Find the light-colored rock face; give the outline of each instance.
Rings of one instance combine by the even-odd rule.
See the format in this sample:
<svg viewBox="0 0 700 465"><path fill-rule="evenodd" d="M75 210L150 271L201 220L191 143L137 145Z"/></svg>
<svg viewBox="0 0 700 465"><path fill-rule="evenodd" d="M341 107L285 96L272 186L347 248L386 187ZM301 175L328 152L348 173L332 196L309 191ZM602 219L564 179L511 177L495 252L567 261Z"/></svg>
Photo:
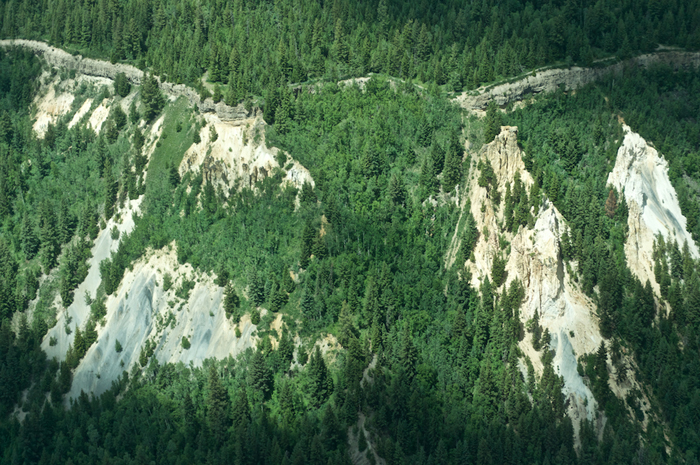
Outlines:
<svg viewBox="0 0 700 465"><path fill-rule="evenodd" d="M36 120L32 128L36 132L39 137L43 137L49 125L57 122L58 118L69 112L75 96L71 93L61 93L57 95L52 85L46 94L38 98L35 102L37 109Z"/></svg>
<svg viewBox="0 0 700 465"><path fill-rule="evenodd" d="M566 90L574 90L612 73L617 74L621 73L626 66L636 66L644 68L657 64L664 64L676 69L691 69L700 67L700 53L672 51L667 51L643 55L605 67L597 68L589 68L573 67L565 69L557 69L537 70L514 82L497 85L490 87L482 87L472 92L465 92L453 99L456 103L466 109L473 111L484 110L492 99L499 106L519 101L540 93L546 93L556 91L561 85Z"/></svg>
<svg viewBox="0 0 700 465"><path fill-rule="evenodd" d="M555 351L554 367L564 380L564 393L568 402L568 410L577 431L581 418L594 418L597 403L577 371L577 356L597 350L601 340L593 304L570 279L561 258L559 239L567 227L563 217L546 198L539 210L532 212L536 220L533 229L521 227L514 233L502 233L510 244L510 253L507 257L505 288L516 278L525 287L525 297L519 312L523 324L538 312L541 326L548 329L552 337L551 346ZM515 174L519 172L523 184L529 191L534 181L525 168L517 141L517 127L502 127L501 132L493 142L484 146L472 164L468 192L462 201L462 207L466 207L468 197L474 219L481 234L474 250L475 264L468 260L465 266L472 272L472 285L478 288L486 277L491 275L494 257L501 252L498 236L502 232L498 224L503 222L504 203L495 211L485 188L478 185L479 172L476 166L476 159L491 163L497 179L498 189L503 200L507 183L513 188ZM529 334L520 344L520 348L531 360L538 374L542 371L541 354L532 349L531 338ZM483 233L486 228L489 234L487 238Z"/></svg>
<svg viewBox="0 0 700 465"><path fill-rule="evenodd" d="M60 49L51 46L43 42L20 39L0 40L0 47L19 46L31 50L37 55L43 58L52 67L73 70L80 74L100 78L104 78L113 81L118 73L124 73L127 79L134 85L140 85L144 77L144 72L134 66L87 58L80 56L74 56ZM174 84L165 82L159 85L167 97L174 100L181 96L187 98L190 104L198 107L202 113L213 113L223 120L228 121L242 119L248 117L248 112L243 105L232 107L220 102L215 104L211 98L202 101L195 90L182 84Z"/></svg>
<svg viewBox="0 0 700 465"><path fill-rule="evenodd" d="M83 329L90 315L90 308L85 302L86 291L93 299L101 280L99 265L102 260L109 258L111 253L116 251L120 240L123 235L132 232L134 225L132 213L138 214L142 196L139 199L128 201L124 209L119 212L122 221L116 222L117 214L107 222L107 227L99 233L91 250L92 256L88 261L89 269L87 277L77 288L74 293L74 302L66 309L58 313L56 325L49 330L42 343L42 348L50 359L54 357L63 360L70 344L72 344L77 326ZM112 239L111 232L115 225L120 232L119 239ZM52 346L49 341L55 338L56 344ZM71 333L67 334L65 328L70 327Z"/></svg>
<svg viewBox="0 0 700 465"><path fill-rule="evenodd" d="M38 138L43 138L49 125L55 125L61 117L71 113L75 99L75 90L80 86L85 84L99 88L103 86L110 86L114 83L108 79L91 76L83 75L61 81L59 76L50 81L49 74L45 72L40 78L42 83L34 100L35 111L33 129ZM93 99L89 98L76 110L67 127L72 128L79 123L89 114L87 126L98 133L109 114L109 107L113 99L106 99L90 113L92 107Z"/></svg>
<svg viewBox="0 0 700 465"><path fill-rule="evenodd" d="M91 129L97 134L99 134L101 130L104 123L109 116L110 110L111 99L104 99L96 109L92 113L88 121L87 126Z"/></svg>
<svg viewBox="0 0 700 465"><path fill-rule="evenodd" d="M654 277L653 266L653 245L655 236L660 235L668 242L675 240L681 248L686 241L692 255L698 258L698 248L686 228L687 221L681 211L677 196L668 176L668 162L638 134L633 132L627 125L622 125L625 133L623 142L618 151L615 167L608 177L607 184L625 195L629 210L628 220L629 232L625 247L627 262L630 269L644 284L648 279L656 293L660 292Z"/></svg>
<svg viewBox="0 0 700 465"><path fill-rule="evenodd" d="M164 249L149 253L134 264L133 270L127 271L118 290L107 301L106 325L98 329L98 340L92 345L75 371L70 397L77 397L82 390L98 395L108 389L124 370L130 371L133 365L138 364L141 351L149 340L155 343L154 357L161 363L171 362L200 365L207 357L220 359L236 355L249 347L253 347L257 339L252 335L256 327L246 315L239 324L242 337L236 338L234 323L226 318L222 307L223 288L215 285L211 277L193 270L191 266L178 264L174 244ZM187 300L182 300L175 296L175 291L183 279L193 279L197 281ZM171 274L174 283L172 288L166 292L163 287L165 273ZM189 349L182 348L182 337L187 337L191 345ZM117 339L123 348L120 354L116 352L115 346Z"/></svg>
<svg viewBox="0 0 700 465"><path fill-rule="evenodd" d="M190 172L202 172L204 179L218 185L225 187L224 191L227 195L229 189L235 186L236 181L240 180L239 187L253 188L255 183L269 177L274 169L281 168L277 160L279 149L267 147L264 140L264 122L260 116L234 122L224 121L214 114L205 114L206 125L200 132L201 142L190 147L183 157L179 170L181 175ZM283 182L289 182L299 190L306 181L313 186L314 182L306 168L286 154L287 165L292 164L286 174ZM211 127L214 127L218 136L215 142L211 141ZM255 142L255 133L259 134L259 142Z"/></svg>
<svg viewBox="0 0 700 465"><path fill-rule="evenodd" d="M74 115L68 125L69 129L73 127L80 122L90 109L94 99L88 98L82 105Z"/></svg>

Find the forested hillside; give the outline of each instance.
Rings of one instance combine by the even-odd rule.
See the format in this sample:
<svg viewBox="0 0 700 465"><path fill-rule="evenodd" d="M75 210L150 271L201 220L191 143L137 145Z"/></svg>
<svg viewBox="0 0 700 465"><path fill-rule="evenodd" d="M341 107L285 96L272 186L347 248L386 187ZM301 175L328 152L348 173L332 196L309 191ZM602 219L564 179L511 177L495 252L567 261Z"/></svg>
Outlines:
<svg viewBox="0 0 700 465"><path fill-rule="evenodd" d="M445 85L447 90L458 91L554 63L592 64L595 60L613 55L625 58L634 53L653 51L658 44L693 49L700 47L700 2L672 0L612 1L571 0L524 2L436 1L402 2L393 0L304 2L287 0L274 2L232 1L153 1L149 0L85 2L74 0L36 2L11 0L3 2L1 37L37 39L91 56L108 58L113 62L127 60L152 70L166 80L196 84L205 71L210 82L220 83L228 101L235 102L288 82L298 83L312 79L335 80L374 72Z"/></svg>
<svg viewBox="0 0 700 465"><path fill-rule="evenodd" d="M50 67L31 52L13 46L0 55L0 463L443 464L698 464L700 438L700 261L693 244L679 242L671 233L656 235L638 257L649 262L651 281L644 282L630 262L630 236L645 233L632 216L642 210L609 184L609 176L626 145L625 122L668 160L669 198L678 204L690 238L700 236L700 77L696 68L629 67L575 91L539 95L501 109L492 103L482 119L456 105L444 93L465 91L545 65L594 64L595 60L652 51L659 45L700 48L700 3L663 0L632 2L325 2L11 1L3 2L1 37L43 40L75 53L136 65L148 72L138 86L121 73L113 80ZM185 98L169 97L158 86L165 80L193 85L203 99L245 104L245 116L228 122L196 110ZM555 317L531 295L544 278L530 271L541 265L556 279ZM198 320L218 325L217 339L177 332L176 350L164 355L171 331ZM127 320L143 322L145 339L135 342L110 332ZM225 359L201 356L210 343L236 346ZM98 392L81 392L78 378L114 381ZM575 307L576 332L552 322ZM553 241L546 260L535 238L544 230ZM134 276L150 265L149 284L136 289ZM76 302L84 303L85 319L72 321ZM514 265L516 254L533 265L524 273ZM645 192L657 193L654 179Z"/></svg>

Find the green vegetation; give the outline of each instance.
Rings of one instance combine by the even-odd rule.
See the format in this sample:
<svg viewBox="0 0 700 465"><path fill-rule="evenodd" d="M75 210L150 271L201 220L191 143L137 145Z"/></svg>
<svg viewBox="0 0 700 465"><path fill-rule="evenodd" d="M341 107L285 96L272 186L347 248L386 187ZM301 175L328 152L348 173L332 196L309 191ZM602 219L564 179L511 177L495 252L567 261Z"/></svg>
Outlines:
<svg viewBox="0 0 700 465"><path fill-rule="evenodd" d="M655 0L633 2L579 1L534 2L516 1L492 4L455 0L404 2L390 0L315 2L278 1L271 4L239 0L226 2L128 1L116 3L95 2L90 4L69 0L35 7L25 2L6 2L2 8L0 34L5 38L43 39L56 46L115 61L128 60L140 67L149 66L158 75L174 82L196 83L202 92L208 92L198 80L206 71L209 81L219 83L228 102L234 103L283 82L302 82L312 79L335 80L374 72L435 83L455 92L556 62L592 64L596 59L614 54L624 59L637 51L650 52L659 44L697 49L700 45L700 33L695 20L700 8L697 1L678 2Z"/></svg>
<svg viewBox="0 0 700 465"><path fill-rule="evenodd" d="M653 270L671 314L658 311L650 284L637 281L626 267L623 244L627 234L627 207L623 196L604 185L621 139L620 116L659 148L670 162L672 179L692 233L698 235L698 116L700 89L697 73L634 70L567 95L560 91L506 114L491 104L483 121L465 115L441 96L433 84L457 91L551 62L586 62L613 53L624 56L662 43L698 47L697 3L652 1L621 4L562 2L484 6L480 3L329 2L318 4L232 2L76 4L69 0L41 7L11 2L3 4L1 35L41 38L113 60L130 60L152 71L136 91L121 74L115 81L116 99L139 91L141 114L132 104L127 115L114 104L101 137L80 125L69 130L64 116L38 140L32 132L29 112L41 66L34 56L11 49L0 60L0 463L349 463L348 429L365 454L370 447L389 463L695 463L698 453L700 271L685 245L657 240ZM65 410L61 400L71 387L72 372L94 342L107 311L105 299L117 291L127 268L149 248L162 249L175 241L178 262L217 276L225 315L234 323L249 313L259 344L236 359L208 360L200 367L159 363L154 355L161 341L150 337L139 350L138 363L99 398L83 394ZM507 283L505 234L529 225L546 198L564 215L570 231L561 238L561 255L570 274L597 305L603 342L597 353L580 356L578 368L607 419L599 441L595 421L581 420L580 449L574 449L574 428L554 365L553 336L541 326L539 313L522 326L519 310L527 289L517 279ZM204 71L215 84L213 98L231 103L262 97L267 144L281 148L309 169L316 184L280 187L286 170L279 167L254 186L222 190L197 173L177 173L185 150L199 138L205 124L184 99L167 103L155 78L199 84ZM65 324L73 338L64 363L48 361L39 343L56 320L55 295L65 307L86 275L92 242L120 205L144 195L131 234L108 232L120 246L98 266L102 280L84 325ZM493 269L476 290L461 263L472 260L480 232L467 204L462 215L452 196L464 192L470 165L506 219L495 233L505 251L493 258ZM472 155L498 134L501 124L518 125L527 168L536 182L528 189L519 177L501 193L491 164ZM645 419L640 390L619 400L610 389L611 377L622 383L629 375L623 352L633 357L654 417ZM187 301L196 284L193 277L164 275L163 287ZM518 345L528 332L544 369L538 376ZM147 160L143 147L153 123L162 116L162 137ZM406 79L374 76L362 84L339 86L335 80L372 71ZM446 270L443 264L456 229L461 242L456 265ZM338 340L339 350L321 351L328 334ZM21 423L10 413L17 406L27 414ZM30 323L27 319L28 302L38 297ZM279 313L283 322L279 333L270 326ZM193 344L184 335L179 342L184 352ZM463 158L465 137L474 145ZM297 89L286 84L316 80Z"/></svg>

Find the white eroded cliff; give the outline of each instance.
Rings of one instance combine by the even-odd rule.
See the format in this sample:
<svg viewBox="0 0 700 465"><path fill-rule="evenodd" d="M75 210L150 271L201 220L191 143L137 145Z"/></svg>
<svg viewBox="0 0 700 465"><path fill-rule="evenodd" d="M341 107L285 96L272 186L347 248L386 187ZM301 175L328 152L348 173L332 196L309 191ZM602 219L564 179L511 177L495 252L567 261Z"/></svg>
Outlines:
<svg viewBox="0 0 700 465"><path fill-rule="evenodd" d="M492 143L485 145L471 162L467 194L462 200L462 208L469 204L480 234L474 253L475 262L467 261L465 266L472 274L472 285L478 288L485 278L491 275L494 257L500 254L507 259L505 288L515 279L520 280L525 290L525 297L519 312L523 324L538 312L541 326L548 329L552 337L550 346L556 353L554 360L555 368L564 380L564 392L568 405L568 411L577 430L581 418L594 419L597 404L591 392L577 372L577 356L597 350L601 340L594 306L568 275L561 258L559 239L567 226L560 212L545 198L537 209L530 210L535 219L533 228L521 227L514 233L503 230L504 207L495 208L486 188L478 185L477 160L490 163L496 176L498 189L503 200L508 183L513 189L514 177L518 172L524 186L529 191L534 182L523 164L521 150L517 142L517 127L502 127L501 132ZM541 354L534 351L529 333L520 344L520 348L530 358L538 374L542 371ZM510 251L502 251L498 235L510 243ZM458 245L455 239L453 249Z"/></svg>
<svg viewBox="0 0 700 465"><path fill-rule="evenodd" d="M261 116L235 121L224 121L214 114L209 113L204 115L206 126L200 131L201 141L191 146L186 152L178 170L182 176L187 172L202 172L204 179L223 187L225 194L239 182L238 187L253 188L255 183L271 175L275 168L285 168L286 172L283 182L287 182L300 189L305 181L313 186L314 182L308 170L287 154L282 154L286 161L284 166L280 166L278 160L280 153L279 149L267 147L264 140L265 124ZM212 127L216 133L216 140L212 140Z"/></svg>
<svg viewBox="0 0 700 465"><path fill-rule="evenodd" d="M622 144L618 151L615 167L608 177L607 183L625 196L629 210L628 221L629 231L625 247L625 252L629 268L644 284L648 279L658 296L659 286L654 277L653 264L653 245L655 236L660 235L667 241L676 241L681 248L686 241L692 256L698 258L698 248L686 228L686 219L681 211L677 196L668 176L668 162L638 134L632 131L629 126L623 125L625 136Z"/></svg>
<svg viewBox="0 0 700 465"><path fill-rule="evenodd" d="M81 390L98 395L108 389L124 370L128 371L139 362L141 351L146 349L148 340L154 345L153 355L160 363L173 362L193 363L198 366L207 358L224 358L230 355L234 356L249 347L253 346L256 338L251 335L256 328L245 315L239 324L241 337L236 337L235 324L226 318L222 307L223 289L215 284L212 277L194 270L189 264L181 265L177 262L175 244L164 249L149 252L134 264L133 270L127 270L118 290L107 299L107 313L104 326L98 328L98 340L91 346L75 371L70 397L80 395ZM195 280L196 284L186 300L175 297L175 291L184 279ZM166 273L173 277L173 287L166 291L164 287L164 277ZM191 346L186 350L182 345L182 337L186 337ZM122 347L122 352L117 352L115 348L117 339Z"/></svg>

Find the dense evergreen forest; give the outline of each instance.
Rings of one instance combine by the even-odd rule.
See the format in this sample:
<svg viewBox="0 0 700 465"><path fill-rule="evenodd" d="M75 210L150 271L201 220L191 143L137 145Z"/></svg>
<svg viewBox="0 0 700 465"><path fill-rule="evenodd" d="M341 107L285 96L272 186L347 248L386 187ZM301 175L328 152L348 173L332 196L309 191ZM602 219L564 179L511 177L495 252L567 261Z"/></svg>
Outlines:
<svg viewBox="0 0 700 465"><path fill-rule="evenodd" d="M4 51L0 64L0 463L194 463L307 464L349 463L359 453L375 464L375 453L389 464L606 464L697 463L700 452L700 266L682 243L657 242L654 272L671 314L657 312L649 284L637 281L625 264L627 211L624 199L605 186L621 140L620 116L669 159L671 178L695 239L700 233L699 157L700 76L659 67L592 84L576 92L539 96L531 105L502 112L491 105L483 121L460 111L437 90L460 91L544 65L581 63L653 50L658 44L700 48L700 1L613 2L577 0L545 2L279 2L3 1L1 36L40 39L78 53L133 63L171 81L200 85L203 74L220 88L228 104L249 99L262 106L267 124L266 143L284 150L310 170L316 186L281 187L282 168L255 186L225 193L197 174L176 172L185 149L199 138L199 119L181 101L166 102L151 77L138 90L143 112L112 110L101 135L61 118L40 140L32 130L30 107L43 66L37 57L19 49ZM524 327L518 315L526 291L518 280L505 287L496 272L475 290L458 263L446 270L443 261L461 213L450 197L465 188L473 154L493 139L502 123L518 126L526 167L536 181L530 190L518 187L502 199L508 231L528 224L546 197L566 217L571 233L562 238L562 259L597 307L604 343L596 353L579 357L579 370L607 418L599 437L596 421L582 420L577 448L547 332L536 336L544 373L536 375L531 363L521 370ZM207 360L202 367L160 364L145 347L138 363L101 396L67 400L73 370L96 339L106 297L117 289L128 267L149 248L159 249L175 240L179 262L216 275L225 292L223 310L234 322L247 313L257 325L258 346L235 359ZM102 280L87 325L77 332L65 361L48 360L39 344L56 320L55 296L67 307L85 276L93 240L125 201L144 195L134 230L100 266ZM609 388L610 376L625 376L621 354L633 354L637 379L650 388L653 418L641 411L639 391L618 399ZM112 88L77 87L73 111L89 97L124 97L132 90L121 76ZM143 148L145 130L159 114L164 114L162 142L147 161ZM335 336L342 350L330 359L313 346L326 332ZM468 217L459 256L465 263L479 234ZM364 85L337 86L336 80L372 72L405 79L370 78ZM281 337L269 327L276 313L284 314ZM296 92L289 85L309 82L314 92ZM294 363L294 334L302 338ZM464 139L473 145L463 161Z"/></svg>
<svg viewBox="0 0 700 465"><path fill-rule="evenodd" d="M298 83L313 79L334 80L377 73L445 85L448 91L461 91L552 63L591 65L595 60L613 55L625 58L634 53L654 51L658 44L693 49L700 48L700 1L661 0L621 1L602 0L502 1L495 2L463 0L401 2L392 0L350 1L265 1L233 0L179 1L163 0L95 1L63 0L59 1L3 0L0 33L3 38L39 39L76 52L117 61L126 60L151 69L166 80L196 84L205 71L209 80L227 87L226 98L232 103L288 82Z"/></svg>

